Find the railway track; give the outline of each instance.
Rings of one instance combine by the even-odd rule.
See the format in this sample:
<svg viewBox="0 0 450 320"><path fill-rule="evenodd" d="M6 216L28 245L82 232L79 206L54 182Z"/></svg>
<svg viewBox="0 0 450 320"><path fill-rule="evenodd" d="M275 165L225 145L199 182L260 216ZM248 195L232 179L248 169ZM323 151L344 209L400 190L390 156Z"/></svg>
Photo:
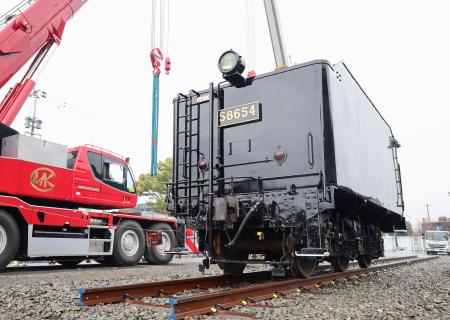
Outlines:
<svg viewBox="0 0 450 320"><path fill-rule="evenodd" d="M255 316L251 313L233 312L228 309L238 305L269 308L269 306L258 304L259 301L290 294L290 293L310 288L318 287L354 276L375 272L386 269L434 259L435 257L419 258L415 256L383 259L375 262L373 266L367 269L355 268L355 264L351 264L349 271L337 273L332 271L329 266L321 266L318 270L318 275L310 278L302 279L286 277L282 278L272 278L271 271L263 271L247 273L240 275L227 275L155 282L102 288L86 289L80 289L80 298L77 305L88 306L107 303L127 303L145 305L150 307L165 308L170 309L170 319L181 319L187 317L209 314L220 314L227 316L251 318ZM164 298L169 303L161 304L145 302L143 298ZM185 292L189 292L190 296L181 296Z"/></svg>

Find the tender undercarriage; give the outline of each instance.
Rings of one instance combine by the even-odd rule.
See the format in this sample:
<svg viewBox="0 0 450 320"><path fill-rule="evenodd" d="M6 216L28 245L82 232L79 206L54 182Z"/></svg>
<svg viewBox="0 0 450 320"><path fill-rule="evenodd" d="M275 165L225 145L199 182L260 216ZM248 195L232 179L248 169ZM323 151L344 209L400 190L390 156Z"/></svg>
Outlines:
<svg viewBox="0 0 450 320"><path fill-rule="evenodd" d="M210 236L207 231L208 219L206 213L198 212L195 226L199 232L199 241L200 251L209 252L210 261L204 263L217 263L227 273L241 273L247 264L256 263L265 263L273 265L278 270L288 270L296 277L308 277L313 274L318 263L325 261L330 262L335 271L346 271L350 260L357 260L361 267L369 267L372 260L383 256L383 243L380 220L371 207L363 201L363 205L346 203L346 207L328 203L320 203L317 193L308 190L298 197L290 195L291 205L283 205L265 198L260 200L243 202L238 199L238 215L229 205L222 216L217 199L212 221L213 231ZM294 206L298 199L306 200L302 206ZM226 198L225 203L236 202Z"/></svg>

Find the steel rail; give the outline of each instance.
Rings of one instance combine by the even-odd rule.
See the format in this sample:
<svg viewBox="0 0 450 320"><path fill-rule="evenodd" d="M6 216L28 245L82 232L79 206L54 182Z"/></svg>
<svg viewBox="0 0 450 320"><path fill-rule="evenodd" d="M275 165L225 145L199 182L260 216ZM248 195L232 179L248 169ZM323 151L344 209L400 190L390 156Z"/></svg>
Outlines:
<svg viewBox="0 0 450 320"><path fill-rule="evenodd" d="M429 260L437 258L437 257L431 257L412 259L404 261L385 264L364 269L357 269L344 272L332 273L316 276L309 278L274 281L262 284L251 285L246 287L220 292L186 298L176 299L174 298L168 299L171 306L171 313L168 319L183 319L187 317L216 313L221 310L226 310L232 307L243 304L241 302L254 302L268 299L274 297L274 295L286 294L296 290L301 290L305 288L310 288L324 284L331 283L342 279L392 268Z"/></svg>
<svg viewBox="0 0 450 320"><path fill-rule="evenodd" d="M225 286L229 287L235 284L245 282L254 283L260 281L266 281L272 278L271 271L261 271L257 272L252 272L239 275L224 275L208 277L202 277L153 282L110 287L86 289L84 288L79 289L80 297L77 301L77 306L90 306L98 304L115 303L135 301L135 299L147 297L165 297L188 290L203 290ZM418 256L408 256L404 257L388 258L374 261L374 263L385 263L393 261L416 258ZM331 266L325 265L318 268L316 272L328 272L332 271ZM352 267L357 265L356 261L349 264Z"/></svg>
<svg viewBox="0 0 450 320"><path fill-rule="evenodd" d="M166 297L169 295L179 293L185 290L203 290L220 287L225 285L229 286L236 283L245 282L252 282L263 281L271 279L271 271L262 271L258 272L245 273L240 275L230 275L230 274L218 276L183 279L144 283L102 288L87 289L79 288L80 297L76 305L83 306L89 306L97 304L125 302L130 297L134 299L146 297Z"/></svg>

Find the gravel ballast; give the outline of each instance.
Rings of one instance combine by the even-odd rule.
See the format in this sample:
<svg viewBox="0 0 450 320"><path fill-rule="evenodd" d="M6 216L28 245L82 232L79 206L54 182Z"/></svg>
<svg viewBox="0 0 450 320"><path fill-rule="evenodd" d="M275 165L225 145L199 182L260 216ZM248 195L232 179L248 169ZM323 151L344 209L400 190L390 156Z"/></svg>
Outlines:
<svg viewBox="0 0 450 320"><path fill-rule="evenodd" d="M303 292L288 299L264 302L268 304L279 305L281 308L249 308L237 307L232 310L255 313L259 319L421 319L450 319L450 257L442 257L435 260L390 270L357 279L353 279L327 287ZM24 270L0 272L0 319L135 319L161 319L168 314L168 310L150 308L143 306L126 304L104 305L89 307L77 307L75 303L79 295L78 288L90 288L202 276L198 271L199 259L184 258L178 259L166 266L142 265L129 268L96 267L90 266L73 269L47 269L43 271L32 271ZM220 274L219 269L215 266L205 272L205 276Z"/></svg>

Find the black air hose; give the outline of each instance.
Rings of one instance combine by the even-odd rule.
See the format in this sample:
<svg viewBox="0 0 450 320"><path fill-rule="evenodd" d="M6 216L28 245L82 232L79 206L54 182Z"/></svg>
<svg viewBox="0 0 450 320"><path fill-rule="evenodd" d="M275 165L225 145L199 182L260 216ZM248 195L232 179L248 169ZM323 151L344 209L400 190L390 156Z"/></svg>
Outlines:
<svg viewBox="0 0 450 320"><path fill-rule="evenodd" d="M238 230L234 237L229 243L225 245L225 247L229 247L233 246L240 237L244 230L244 228L252 214L256 212L259 206L262 202L263 201L259 201L250 209L240 225Z"/></svg>

